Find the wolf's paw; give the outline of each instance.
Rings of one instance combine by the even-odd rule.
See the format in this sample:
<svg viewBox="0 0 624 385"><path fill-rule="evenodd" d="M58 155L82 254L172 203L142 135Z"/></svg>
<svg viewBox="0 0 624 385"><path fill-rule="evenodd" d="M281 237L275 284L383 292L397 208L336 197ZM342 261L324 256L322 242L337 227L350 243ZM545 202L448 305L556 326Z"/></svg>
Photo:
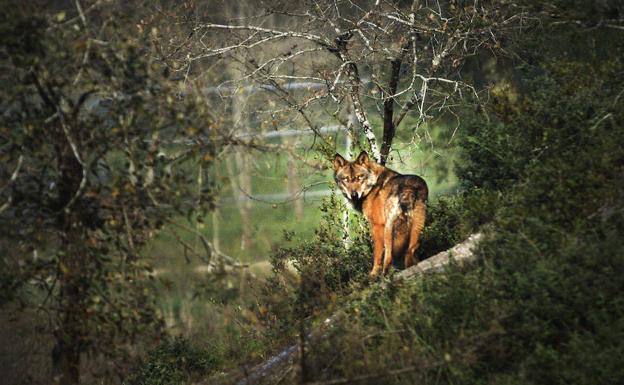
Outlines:
<svg viewBox="0 0 624 385"><path fill-rule="evenodd" d="M373 267L373 268L369 274L370 277L373 278L377 277L382 269L382 266L378 265L374 266Z"/></svg>

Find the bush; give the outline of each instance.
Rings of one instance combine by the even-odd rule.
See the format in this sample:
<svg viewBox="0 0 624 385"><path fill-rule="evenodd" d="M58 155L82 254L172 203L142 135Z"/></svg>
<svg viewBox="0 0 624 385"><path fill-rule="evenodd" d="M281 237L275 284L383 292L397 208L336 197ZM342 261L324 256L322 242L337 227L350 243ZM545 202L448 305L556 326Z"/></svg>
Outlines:
<svg viewBox="0 0 624 385"><path fill-rule="evenodd" d="M330 310L339 296L345 296L368 281L368 275L371 265L372 248L367 225L361 216L351 215L349 248L346 248L342 220L342 213L349 208L335 195L331 195L321 206L322 218L313 238L290 247L282 247L275 252L271 259L274 275L268 282L264 295L268 300L273 325L267 328L267 332L280 339L298 333L310 317ZM290 276L288 266L294 267L297 275L296 283L286 278ZM291 234L286 234L287 241L291 238Z"/></svg>
<svg viewBox="0 0 624 385"><path fill-rule="evenodd" d="M357 378L359 383L380 384L440 383L445 384L568 384L624 383L621 361L624 350L624 274L624 246L620 240L624 230L624 188L622 184L624 157L623 62L619 59L595 61L572 61L561 59L549 60L522 83L525 94L516 101L500 98L473 120L463 141L463 154L458 170L464 189L460 194L431 201L419 256L425 258L450 247L478 229L486 235L476 251L477 261L470 265L450 265L442 274L430 274L412 282L384 280L370 286L366 275L370 266L371 247L368 226L353 222L352 244L346 250L342 236L341 214L344 208L334 195L323 207L324 219L312 240L276 251L273 261L275 274L266 287L267 311L264 340L290 342L297 336L306 345L300 362L306 381L346 383ZM334 314L332 324L319 333L310 333L312 323L329 313ZM284 277L288 262L296 268L299 278L292 287Z"/></svg>
<svg viewBox="0 0 624 385"><path fill-rule="evenodd" d="M492 221L496 212L496 208L502 199L500 192L474 188L452 196L441 196L429 202L427 208L426 226L421 237L421 244L417 252L418 258L423 260L448 249L466 239L484 225Z"/></svg>
<svg viewBox="0 0 624 385"><path fill-rule="evenodd" d="M524 234L510 230L494 233L480 245L479 255L484 259L471 267L450 267L445 274L429 275L418 281L373 288L349 305L328 338L310 348L307 365L318 381L359 376L371 377L362 383L377 384L445 383L486 384L497 383L559 384L621 383L624 379L618 363L624 350L624 303L620 292L624 282L624 248L619 235L624 227L613 228L615 223L598 221L590 232L582 228L563 237L550 233L551 241L543 254L528 246L538 242L536 235L549 229L535 225L535 234ZM396 375L388 374L394 371L404 371Z"/></svg>
<svg viewBox="0 0 624 385"><path fill-rule="evenodd" d="M624 231L624 188L622 184L624 157L623 63L618 59L595 64L561 61L547 67L547 74L527 82L527 93L518 104L502 101L488 112L490 118L479 123L484 130L472 132L466 143L461 175L467 189L460 195L430 203L429 224L423 238L423 256L448 247L481 225L486 237L476 252L479 260L471 266L450 266L445 273L426 276L416 282L402 283L386 282L386 287L372 286L347 306L330 334L309 347L306 365L316 381L359 378L361 383L382 384L440 383L467 384L587 384L624 382L621 359L624 349L624 274L624 245L620 239Z"/></svg>
<svg viewBox="0 0 624 385"><path fill-rule="evenodd" d="M150 353L144 363L140 365L128 379L127 383L131 385L168 385L190 383L210 374L222 364L221 359L222 354L219 349L214 347L202 348L195 346L187 339L180 337L166 340Z"/></svg>

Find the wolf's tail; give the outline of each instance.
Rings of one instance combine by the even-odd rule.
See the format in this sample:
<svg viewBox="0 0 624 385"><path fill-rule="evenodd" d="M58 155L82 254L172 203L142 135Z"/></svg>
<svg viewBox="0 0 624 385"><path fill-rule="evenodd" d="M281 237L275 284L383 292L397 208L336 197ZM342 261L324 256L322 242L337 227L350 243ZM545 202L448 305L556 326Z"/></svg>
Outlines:
<svg viewBox="0 0 624 385"><path fill-rule="evenodd" d="M412 189L406 189L401 191L399 195L399 203L401 210L405 213L410 212L413 208L417 199L416 191Z"/></svg>

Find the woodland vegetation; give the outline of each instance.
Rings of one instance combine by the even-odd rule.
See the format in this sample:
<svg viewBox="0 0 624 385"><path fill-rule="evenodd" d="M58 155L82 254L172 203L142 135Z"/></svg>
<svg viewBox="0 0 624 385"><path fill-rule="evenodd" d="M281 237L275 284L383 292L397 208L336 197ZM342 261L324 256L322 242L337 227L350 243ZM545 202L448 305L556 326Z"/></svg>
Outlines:
<svg viewBox="0 0 624 385"><path fill-rule="evenodd" d="M257 383L344 384L624 384L624 69L624 5L618 0L488 1L433 0L173 1L62 0L25 2L4 0L0 20L0 234L0 325L2 382L8 384L204 384ZM423 260L481 232L474 262L410 280L369 279L371 243L366 223L332 192L331 161L337 151L350 158L361 149L395 170L422 175L431 187L426 226L418 257ZM292 361L267 377L253 369L295 343L298 349Z"/></svg>

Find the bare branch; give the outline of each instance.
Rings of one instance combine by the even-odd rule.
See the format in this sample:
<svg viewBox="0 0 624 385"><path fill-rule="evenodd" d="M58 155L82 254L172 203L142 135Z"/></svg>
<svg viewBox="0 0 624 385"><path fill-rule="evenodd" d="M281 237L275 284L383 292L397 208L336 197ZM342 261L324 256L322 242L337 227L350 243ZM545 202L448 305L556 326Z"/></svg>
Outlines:
<svg viewBox="0 0 624 385"><path fill-rule="evenodd" d="M197 30L202 29L220 29L233 31L234 30L244 30L267 34L269 35L269 40L276 38L297 38L307 40L326 47L331 46L330 42L318 35L294 31L283 31L255 26L249 25L230 25L207 23L194 28Z"/></svg>
<svg viewBox="0 0 624 385"><path fill-rule="evenodd" d="M82 193L86 185L87 181L87 170L85 164L81 158L76 145L72 139L65 121L64 114L60 108L61 107L57 107L57 115L59 119L62 130L76 160L81 167L82 177L78 188L75 193L62 210L68 211Z"/></svg>
<svg viewBox="0 0 624 385"><path fill-rule="evenodd" d="M310 128L315 130L316 111L329 110L323 102L331 100L338 105L331 110L345 111L344 104L349 102L373 157L381 162L386 162L399 124L414 110L418 126L437 115L455 108L467 89L476 96L476 90L459 80L456 71L466 58L484 49L498 49L501 35L517 28L525 28L527 15L524 10L504 5L494 12L477 1L447 6L438 1L423 2L415 0L406 4L387 1L378 1L365 4L347 0L345 4L351 10L344 13L341 3L331 0L315 0L310 7L285 10L269 10L256 17L246 18L239 24L199 24L194 30L239 32L220 47L202 42L189 60L228 54L228 58L245 65L249 69L238 79L227 79L222 84L254 81L264 86L289 107L279 111L299 114ZM325 91L288 89L284 84L291 79L325 85ZM379 147L371 122L371 110L377 109L383 120L383 139ZM276 28L263 26L269 15L282 15L285 27ZM386 75L387 69L382 62L390 62L390 73ZM369 92L368 84L374 84L378 88ZM337 112L328 114L333 120ZM371 80L364 83L362 76Z"/></svg>
<svg viewBox="0 0 624 385"><path fill-rule="evenodd" d="M0 192L4 191L4 190L12 184L17 178L23 162L23 155L20 155L17 162L16 166L11 176L5 185L0 188Z"/></svg>

